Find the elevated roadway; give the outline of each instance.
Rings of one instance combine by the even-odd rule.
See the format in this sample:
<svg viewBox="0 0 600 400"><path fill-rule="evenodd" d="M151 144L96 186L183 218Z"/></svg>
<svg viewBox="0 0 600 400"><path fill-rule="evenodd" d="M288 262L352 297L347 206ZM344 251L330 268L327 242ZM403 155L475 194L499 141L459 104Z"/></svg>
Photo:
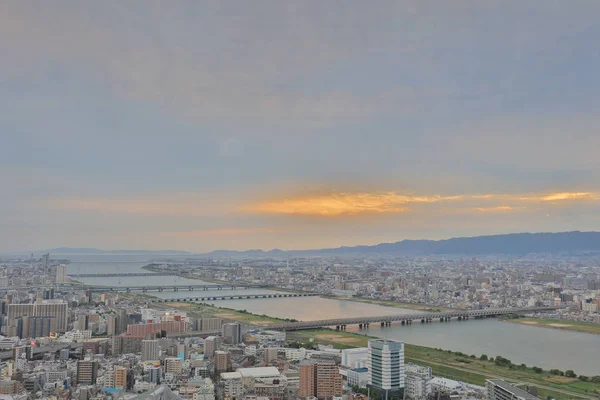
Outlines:
<svg viewBox="0 0 600 400"><path fill-rule="evenodd" d="M454 318L461 320L467 320L471 318L477 319L512 314L523 314L535 312L547 312L556 310L560 307L531 307L529 308L491 308L479 310L462 310L447 312L432 312L413 314L406 314L333 319L312 321L292 322L269 325L262 327L272 330L284 330L291 331L295 330L314 329L326 327L335 327L338 329L344 330L347 325L358 325L361 327L368 327L371 323L375 324L379 323L382 326L388 326L393 322L399 322L402 324L412 324L413 321L420 321L424 323L430 322L437 319L444 323Z"/></svg>

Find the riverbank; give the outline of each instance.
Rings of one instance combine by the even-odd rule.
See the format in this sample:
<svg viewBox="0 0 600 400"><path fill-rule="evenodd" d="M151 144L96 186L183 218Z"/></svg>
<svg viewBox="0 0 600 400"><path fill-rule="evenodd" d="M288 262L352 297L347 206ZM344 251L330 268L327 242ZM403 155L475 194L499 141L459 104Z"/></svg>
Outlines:
<svg viewBox="0 0 600 400"><path fill-rule="evenodd" d="M585 399L595 399L600 392L600 384L585 382L579 379L553 375L548 371L535 367L530 367L522 365L514 365L501 357L497 357L498 360L484 356L467 355L460 352L455 352L408 344L405 344L405 361L431 367L434 375L478 385L485 386L485 379L504 379L510 382L518 382L531 384L538 387L538 397L543 398L550 396L558 400L578 398ZM288 339L295 341L300 345L309 346L313 343L329 344L338 349L358 347L366 347L369 339L377 339L372 336L328 329L319 329L293 332L288 332Z"/></svg>
<svg viewBox="0 0 600 400"><path fill-rule="evenodd" d="M587 333L600 335L600 324L567 320L559 319L537 318L521 317L519 318L510 318L502 319L502 321L512 323L534 326L555 329ZM600 366L599 371L600 373Z"/></svg>
<svg viewBox="0 0 600 400"><path fill-rule="evenodd" d="M326 298L364 303L379 305L383 306L415 310L431 312L435 312L456 311L456 309L445 307L422 304L403 302L388 301L353 297L335 296L322 296Z"/></svg>
<svg viewBox="0 0 600 400"><path fill-rule="evenodd" d="M159 309L179 309L187 312L189 316L196 318L217 317L247 324L265 326L276 323L289 322L295 322L292 320L281 319L262 315L258 315L250 313L244 310L239 310L223 307L219 307L201 303L175 302L169 302L167 303L154 303L151 307Z"/></svg>

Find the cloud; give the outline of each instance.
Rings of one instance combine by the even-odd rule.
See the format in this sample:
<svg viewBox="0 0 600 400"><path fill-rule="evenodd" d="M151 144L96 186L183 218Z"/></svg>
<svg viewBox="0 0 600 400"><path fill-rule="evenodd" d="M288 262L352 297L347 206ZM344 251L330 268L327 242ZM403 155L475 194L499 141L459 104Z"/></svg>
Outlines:
<svg viewBox="0 0 600 400"><path fill-rule="evenodd" d="M135 214L151 216L207 216L222 215L234 210L225 198L218 201L211 197L194 194L187 194L175 193L158 195L138 196L123 198L54 198L40 202L36 202L38 208L46 208L58 210L82 211L117 214Z"/></svg>
<svg viewBox="0 0 600 400"><path fill-rule="evenodd" d="M477 211L483 213L487 213L506 212L511 212L524 209L525 207L500 206L494 206L492 207L479 207L474 209Z"/></svg>
<svg viewBox="0 0 600 400"><path fill-rule="evenodd" d="M277 200L261 202L247 206L243 209L250 212L266 214L309 215L331 217L346 215L381 213L402 213L408 210L407 205L413 203L434 203L442 201L457 200L462 196L416 196L404 195L393 192L381 192L379 193L332 193L323 195L296 197L298 198L285 198Z"/></svg>
<svg viewBox="0 0 600 400"><path fill-rule="evenodd" d="M283 229L269 228L221 228L223 229L200 230L195 230L176 232L162 232L161 235L168 236L173 236L182 238L212 236L235 236L239 235L262 234L267 234L282 233L288 231Z"/></svg>
<svg viewBox="0 0 600 400"><path fill-rule="evenodd" d="M487 194L435 195L431 196L423 195L407 195L394 192L384 192L362 193L333 193L310 196L288 197L272 200L268 200L248 205L243 208L246 212L262 214L289 215L298 215L332 217L348 215L371 214L395 214L415 212L417 205L423 214L434 210L427 207L440 203L445 203L444 207L435 211L439 214L474 211L481 213L503 213L524 210L531 201L545 202L578 201L596 200L600 199L600 195L589 192L566 192L523 196L518 194ZM464 207L472 204L471 210ZM492 204L500 201L505 204Z"/></svg>

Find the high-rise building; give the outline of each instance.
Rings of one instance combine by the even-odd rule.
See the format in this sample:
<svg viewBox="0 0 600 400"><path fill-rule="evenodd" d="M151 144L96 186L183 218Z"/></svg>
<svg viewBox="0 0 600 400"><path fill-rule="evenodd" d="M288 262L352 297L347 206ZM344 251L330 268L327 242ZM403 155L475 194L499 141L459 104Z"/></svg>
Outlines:
<svg viewBox="0 0 600 400"><path fill-rule="evenodd" d="M342 377L336 364L332 361L325 361L303 360L300 365L299 394L300 397L330 398L342 395Z"/></svg>
<svg viewBox="0 0 600 400"><path fill-rule="evenodd" d="M211 358L213 357L216 350L218 350L219 346L223 341L223 338L221 337L210 336L205 339L204 344L204 356L207 358Z"/></svg>
<svg viewBox="0 0 600 400"><path fill-rule="evenodd" d="M85 360L81 360L77 362L77 381L79 385L94 385L98 376L98 361Z"/></svg>
<svg viewBox="0 0 600 400"><path fill-rule="evenodd" d="M241 334L241 325L238 323L228 323L222 325L222 335L225 342L231 344L237 344L241 342L242 335Z"/></svg>
<svg viewBox="0 0 600 400"><path fill-rule="evenodd" d="M488 379L486 381L487 395L486 400L539 400L539 398L531 394L526 391L508 383L503 380L499 379Z"/></svg>
<svg viewBox="0 0 600 400"><path fill-rule="evenodd" d="M106 320L107 331L107 335L110 336L112 336L116 335L116 320L115 316L111 315L109 315Z"/></svg>
<svg viewBox="0 0 600 400"><path fill-rule="evenodd" d="M432 392L431 382L432 378L432 372L431 367L425 367L412 364L408 364L405 368L405 397L414 400L426 400L428 395Z"/></svg>
<svg viewBox="0 0 600 400"><path fill-rule="evenodd" d="M49 253L46 253L42 255L42 267L45 269L47 269L49 265Z"/></svg>
<svg viewBox="0 0 600 400"><path fill-rule="evenodd" d="M118 309L117 311L116 309L115 322L115 334L119 335L126 331L127 331L128 326L128 322L127 311L124 309Z"/></svg>
<svg viewBox="0 0 600 400"><path fill-rule="evenodd" d="M142 340L142 361L159 360L160 350L159 340L156 339L152 340Z"/></svg>
<svg viewBox="0 0 600 400"><path fill-rule="evenodd" d="M114 388L119 389L126 389L127 383L127 377L128 369L124 367L116 367L114 371Z"/></svg>
<svg viewBox="0 0 600 400"><path fill-rule="evenodd" d="M19 326L18 318L26 317L50 317L50 331L63 333L67 331L68 315L68 304L61 300L44 300L41 302L37 302L33 304L9 304L7 308L7 322L9 326ZM25 330L21 329L16 330L21 332L20 337L28 337L30 329L28 324ZM38 332L43 331L43 327L38 329ZM44 320L39 322L43 324Z"/></svg>
<svg viewBox="0 0 600 400"><path fill-rule="evenodd" d="M214 365L216 373L227 372L231 371L231 362L230 353L225 351L215 351L214 356Z"/></svg>
<svg viewBox="0 0 600 400"><path fill-rule="evenodd" d="M67 283L69 279L67 275L67 265L61 264L56 266L56 276L55 280L56 284Z"/></svg>
<svg viewBox="0 0 600 400"><path fill-rule="evenodd" d="M161 381L162 369L161 367L153 367L148 369L148 379L150 383L159 384L160 384Z"/></svg>
<svg viewBox="0 0 600 400"><path fill-rule="evenodd" d="M404 343L381 339L376 340L369 340L368 345L368 354L367 365L369 369L369 384L378 389L386 391L397 391L405 387L404 360Z"/></svg>

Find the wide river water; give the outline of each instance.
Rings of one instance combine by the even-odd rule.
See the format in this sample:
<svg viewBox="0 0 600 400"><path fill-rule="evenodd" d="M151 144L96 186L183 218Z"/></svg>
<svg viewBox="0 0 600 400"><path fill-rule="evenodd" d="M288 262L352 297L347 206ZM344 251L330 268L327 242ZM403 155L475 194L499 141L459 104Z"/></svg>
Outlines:
<svg viewBox="0 0 600 400"><path fill-rule="evenodd" d="M355 331L378 337L400 340L407 343L462 352L469 354L495 356L500 355L517 364L523 363L548 369L574 370L577 374L590 375L600 375L600 335L573 332L502 322L494 319L459 321L453 320L448 323L435 322L428 324L413 323L409 326L394 325L382 328L377 324L372 324L368 330L359 331L358 327L348 327L348 331ZM237 300L215 301L214 305L277 317L307 320L414 313L410 310L349 301L312 297L296 298ZM78 278L84 283L112 286L174 284L197 283L201 281L175 277L113 277L109 278ZM84 263L74 262L69 265L69 273L115 273L148 272L140 268L146 263L118 262L91 262ZM185 291L174 292L168 291L147 293L165 298L191 297L197 294L225 295L233 291ZM246 293L266 293L266 289L247 289L234 291Z"/></svg>

